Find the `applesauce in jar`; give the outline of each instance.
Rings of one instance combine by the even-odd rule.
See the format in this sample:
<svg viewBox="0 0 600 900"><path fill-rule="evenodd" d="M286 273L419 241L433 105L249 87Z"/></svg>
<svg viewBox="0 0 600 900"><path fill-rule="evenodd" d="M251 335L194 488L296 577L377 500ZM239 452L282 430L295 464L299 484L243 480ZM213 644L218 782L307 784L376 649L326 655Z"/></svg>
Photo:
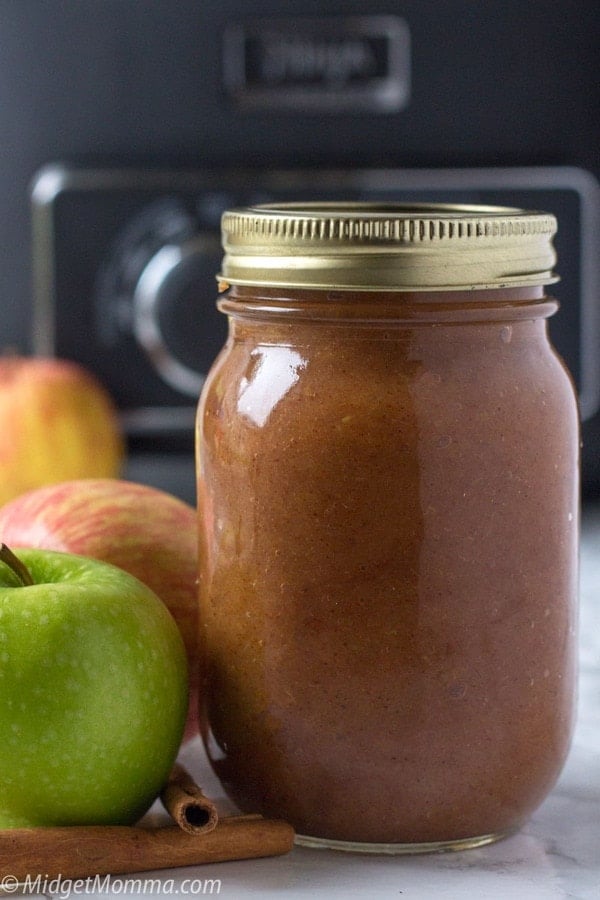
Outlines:
<svg viewBox="0 0 600 900"><path fill-rule="evenodd" d="M543 290L552 280L554 219L550 215L503 208L328 204L267 206L225 213L221 309L229 318L229 337L206 382L197 418L202 682L201 730L208 755L228 794L242 810L289 820L301 843L367 851L406 852L477 846L517 830L553 788L568 751L574 718L578 516L578 423L573 385L548 339L547 320L558 306Z"/></svg>

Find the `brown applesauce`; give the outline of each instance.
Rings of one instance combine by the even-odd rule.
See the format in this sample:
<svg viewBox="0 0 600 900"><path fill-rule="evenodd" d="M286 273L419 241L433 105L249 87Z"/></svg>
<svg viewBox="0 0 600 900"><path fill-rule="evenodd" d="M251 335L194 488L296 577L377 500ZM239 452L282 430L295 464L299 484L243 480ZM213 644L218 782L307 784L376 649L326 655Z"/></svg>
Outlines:
<svg viewBox="0 0 600 900"><path fill-rule="evenodd" d="M242 810L289 820L306 843L401 851L477 845L506 834L522 824L553 787L567 754L574 719L578 514L578 423L572 382L548 340L546 319L557 307L538 284L519 287L414 291L341 290L232 286L219 304L230 320L230 338L209 376L199 408L197 448L201 570L200 610L204 666L201 717L203 738L212 764L226 790Z"/></svg>

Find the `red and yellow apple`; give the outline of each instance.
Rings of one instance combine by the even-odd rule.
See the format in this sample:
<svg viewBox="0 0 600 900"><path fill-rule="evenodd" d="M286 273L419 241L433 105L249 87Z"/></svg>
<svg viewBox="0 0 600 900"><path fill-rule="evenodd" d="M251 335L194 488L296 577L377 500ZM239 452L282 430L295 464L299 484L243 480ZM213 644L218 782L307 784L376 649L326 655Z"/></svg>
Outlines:
<svg viewBox="0 0 600 900"><path fill-rule="evenodd" d="M16 356L0 356L0 505L30 489L68 479L88 477L115 477L120 474L124 453L124 443L115 407L105 388L85 369L73 362L51 358Z"/></svg>
<svg viewBox="0 0 600 900"><path fill-rule="evenodd" d="M197 535L196 512L192 507L170 494L149 486L118 479L75 479L29 491L0 508L0 539L13 547L43 548L77 554L111 563L135 576L153 590L168 608L179 627L187 653L190 679L190 702L185 734L186 739L197 733Z"/></svg>

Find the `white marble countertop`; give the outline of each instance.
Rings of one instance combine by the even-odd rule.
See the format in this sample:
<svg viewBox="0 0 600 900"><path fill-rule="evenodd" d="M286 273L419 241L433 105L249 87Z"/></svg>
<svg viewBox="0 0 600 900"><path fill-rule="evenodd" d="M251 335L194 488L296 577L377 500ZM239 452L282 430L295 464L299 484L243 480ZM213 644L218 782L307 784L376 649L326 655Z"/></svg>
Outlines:
<svg viewBox="0 0 600 900"><path fill-rule="evenodd" d="M570 756L559 783L522 832L499 843L479 849L453 853L408 857L364 856L331 851L296 848L287 856L144 873L137 884L126 880L132 876L117 876L103 883L104 890L83 890L70 896L102 897L111 896L195 896L296 898L394 898L398 900L471 900L474 896L483 900L600 900L600 507L584 509L581 560L581 623L580 698L578 724ZM198 741L186 746L181 757L206 790L219 800L223 793L208 768ZM36 896L65 897L65 884L59 893L48 893Z"/></svg>

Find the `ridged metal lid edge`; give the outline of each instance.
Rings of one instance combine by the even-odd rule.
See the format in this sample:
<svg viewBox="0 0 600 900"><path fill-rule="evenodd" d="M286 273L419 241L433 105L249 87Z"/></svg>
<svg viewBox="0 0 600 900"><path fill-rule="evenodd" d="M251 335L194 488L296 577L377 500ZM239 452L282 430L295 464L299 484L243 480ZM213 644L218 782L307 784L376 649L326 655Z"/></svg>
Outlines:
<svg viewBox="0 0 600 900"><path fill-rule="evenodd" d="M558 280L552 271L556 258L552 240L557 228L556 218L548 213L492 206L328 203L264 205L228 211L222 216L223 266L219 279L227 284L348 290L450 290L544 285Z"/></svg>

